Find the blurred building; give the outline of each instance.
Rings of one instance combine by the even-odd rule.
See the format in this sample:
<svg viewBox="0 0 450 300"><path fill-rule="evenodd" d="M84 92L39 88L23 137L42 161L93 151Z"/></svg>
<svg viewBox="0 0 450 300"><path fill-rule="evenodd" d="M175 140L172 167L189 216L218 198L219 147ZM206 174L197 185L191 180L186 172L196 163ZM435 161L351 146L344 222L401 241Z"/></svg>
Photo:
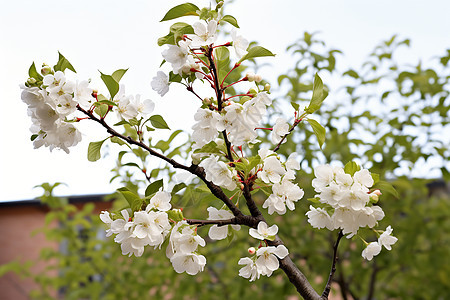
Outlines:
<svg viewBox="0 0 450 300"><path fill-rule="evenodd" d="M14 261L22 263L26 261L31 261L36 262L31 269L34 274L44 270L45 264L39 257L42 248L47 247L51 247L55 249L60 249L65 245L60 245L48 241L43 233L38 231L38 229L44 227L46 215L49 210L49 208L38 200L24 200L26 201L0 202L0 267L6 263ZM10 272L0 278L0 300L21 300L30 299L29 292L36 288L36 284L30 279L22 279ZM80 208L88 202L95 204L95 212L99 213L103 210L108 210L112 204L103 200L104 195L88 195L86 196L78 196L68 197L68 202ZM59 226L56 223L51 226Z"/></svg>

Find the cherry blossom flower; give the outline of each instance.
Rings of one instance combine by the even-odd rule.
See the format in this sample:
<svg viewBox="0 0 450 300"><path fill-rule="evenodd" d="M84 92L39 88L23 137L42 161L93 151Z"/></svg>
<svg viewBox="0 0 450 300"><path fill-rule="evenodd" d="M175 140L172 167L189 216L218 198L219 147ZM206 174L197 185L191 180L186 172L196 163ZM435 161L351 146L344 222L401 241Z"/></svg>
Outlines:
<svg viewBox="0 0 450 300"><path fill-rule="evenodd" d="M165 95L169 90L169 78L164 72L160 71L158 71L156 76L152 78L151 85L152 89L158 93L161 97Z"/></svg>
<svg viewBox="0 0 450 300"><path fill-rule="evenodd" d="M397 238L391 235L393 230L390 225L389 225L386 229L380 236L378 239L378 243L382 246L383 246L388 250L392 250L391 245L395 244L398 240Z"/></svg>
<svg viewBox="0 0 450 300"><path fill-rule="evenodd" d="M237 32L234 28L231 32L232 42L233 40L233 46L235 50L236 54L239 59L247 54L247 49L249 46L249 42L243 37L239 35L237 35Z"/></svg>
<svg viewBox="0 0 450 300"><path fill-rule="evenodd" d="M274 125L272 130L271 139L273 144L278 144L282 139L285 135L289 133L289 125L284 118L277 118L275 125ZM286 140L282 141L285 142Z"/></svg>
<svg viewBox="0 0 450 300"><path fill-rule="evenodd" d="M249 230L249 234L256 239L265 240L265 239L272 240L274 239L278 231L278 227L277 225L273 225L269 227L268 226L265 222L262 221L258 223L257 229L251 228Z"/></svg>
<svg viewBox="0 0 450 300"><path fill-rule="evenodd" d="M362 252L362 257L369 261L370 261L374 258L373 257L379 254L381 250L381 245L377 242L372 242L367 245L367 246Z"/></svg>

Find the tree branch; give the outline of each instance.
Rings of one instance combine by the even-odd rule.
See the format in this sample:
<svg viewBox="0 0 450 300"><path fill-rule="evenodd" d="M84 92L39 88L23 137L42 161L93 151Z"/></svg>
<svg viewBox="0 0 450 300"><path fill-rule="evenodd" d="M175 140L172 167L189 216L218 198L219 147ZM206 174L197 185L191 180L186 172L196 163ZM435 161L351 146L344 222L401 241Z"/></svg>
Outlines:
<svg viewBox="0 0 450 300"><path fill-rule="evenodd" d="M374 260L372 266L372 271L369 286L369 290L367 298L367 300L372 300L374 295L375 288L376 276L379 270L379 269L376 263L376 260Z"/></svg>
<svg viewBox="0 0 450 300"><path fill-rule="evenodd" d="M300 117L299 119L295 119L294 123L287 134L284 135L280 141L276 146L273 151L275 152L279 150L280 147L283 142L287 137L288 135L292 133L292 132L295 128L301 121L302 120Z"/></svg>
<svg viewBox="0 0 450 300"><path fill-rule="evenodd" d="M99 123L106 129L108 133L114 136L118 137L122 139L130 144L135 145L144 149L152 155L161 159L167 162L175 168L182 169L187 171L199 177L208 187L212 194L222 201L230 210L234 216L243 216L243 214L225 194L221 188L213 183L206 180L205 175L203 168L193 164L189 167L180 163L179 163L172 159L167 157L160 153L155 151L147 146L147 145L139 141L137 141L128 136L127 137L119 133L112 128L102 119L96 117L93 113L82 108L78 104L77 109L87 115L90 119L95 121Z"/></svg>
<svg viewBox="0 0 450 300"><path fill-rule="evenodd" d="M322 294L321 298L325 300L326 298L327 300L331 289L331 285L333 276L336 270L336 263L338 259L337 255L337 251L341 238L345 235L343 235L342 231L339 231L338 237L334 246L333 254L333 258L331 270L329 276L328 281Z"/></svg>
<svg viewBox="0 0 450 300"><path fill-rule="evenodd" d="M204 220L190 219L186 219L187 223L191 225L198 225L198 228L199 227L207 225L216 225L220 226L231 225L244 225L249 227L256 228L258 223L259 223L259 220L247 215L243 215L241 216L235 217L230 219L220 220Z"/></svg>

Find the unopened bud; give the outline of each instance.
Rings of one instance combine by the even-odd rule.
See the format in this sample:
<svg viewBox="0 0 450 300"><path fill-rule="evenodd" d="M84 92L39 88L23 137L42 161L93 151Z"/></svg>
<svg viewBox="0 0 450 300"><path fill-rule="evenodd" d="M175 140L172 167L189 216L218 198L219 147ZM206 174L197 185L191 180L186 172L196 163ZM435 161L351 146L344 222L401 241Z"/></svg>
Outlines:
<svg viewBox="0 0 450 300"><path fill-rule="evenodd" d="M255 95L257 94L257 91L256 90L252 88L252 90L251 88L248 92L248 94Z"/></svg>
<svg viewBox="0 0 450 300"><path fill-rule="evenodd" d="M246 76L248 80L248 81L252 82L255 81L255 74L251 72L250 72L246 74Z"/></svg>
<svg viewBox="0 0 450 300"><path fill-rule="evenodd" d="M270 92L271 85L268 83L266 85L265 83L264 90L264 91L269 92Z"/></svg>
<svg viewBox="0 0 450 300"><path fill-rule="evenodd" d="M250 100L251 98L248 96L243 96L241 99L241 103L244 103Z"/></svg>
<svg viewBox="0 0 450 300"><path fill-rule="evenodd" d="M207 97L203 99L203 103L206 105L211 105L211 103L212 103L210 98Z"/></svg>
<svg viewBox="0 0 450 300"><path fill-rule="evenodd" d="M373 192L369 194L371 204L372 203L377 203L379 199L379 197L381 194L380 190L374 190Z"/></svg>
<svg viewBox="0 0 450 300"><path fill-rule="evenodd" d="M223 6L224 2L222 1L221 1L217 3L216 9L219 9Z"/></svg>
<svg viewBox="0 0 450 300"><path fill-rule="evenodd" d="M32 78L28 78L27 83L30 85L32 85L36 83L36 79L31 77Z"/></svg>
<svg viewBox="0 0 450 300"><path fill-rule="evenodd" d="M45 76L46 75L50 74L52 72L51 67L44 63L42 66L41 70L41 74Z"/></svg>
<svg viewBox="0 0 450 300"><path fill-rule="evenodd" d="M254 78L255 78L255 82L257 82L257 83L261 81L262 81L262 76L258 74L256 74Z"/></svg>
<svg viewBox="0 0 450 300"><path fill-rule="evenodd" d="M252 255L256 253L256 249L254 247L250 247L249 249L248 247L248 253Z"/></svg>

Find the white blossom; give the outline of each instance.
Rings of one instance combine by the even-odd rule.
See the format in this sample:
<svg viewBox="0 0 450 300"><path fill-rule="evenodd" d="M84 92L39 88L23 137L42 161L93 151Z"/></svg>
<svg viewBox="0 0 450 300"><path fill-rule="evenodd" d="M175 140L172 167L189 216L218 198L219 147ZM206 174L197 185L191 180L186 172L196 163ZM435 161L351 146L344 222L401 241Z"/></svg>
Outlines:
<svg viewBox="0 0 450 300"><path fill-rule="evenodd" d="M273 225L269 227L268 226L265 222L261 221L258 224L257 229L251 228L249 230L249 234L256 239L265 240L265 239L272 240L274 239L278 231L278 227L277 225Z"/></svg>
<svg viewBox="0 0 450 300"><path fill-rule="evenodd" d="M395 244L398 240L397 238L391 235L393 230L390 225L389 225L386 229L380 236L378 239L378 243L382 246L383 246L388 250L392 250L391 245Z"/></svg>
<svg viewBox="0 0 450 300"><path fill-rule="evenodd" d="M381 250L381 245L377 242L372 242L367 245L367 246L362 252L362 257L369 261L370 261L374 258L373 257L379 254Z"/></svg>
<svg viewBox="0 0 450 300"><path fill-rule="evenodd" d="M277 118L272 130L271 139L273 144L279 144L282 139L285 135L289 133L289 129L290 127L286 120L283 118ZM286 140L282 141L285 142Z"/></svg>
<svg viewBox="0 0 450 300"><path fill-rule="evenodd" d="M160 71L158 71L156 76L152 78L151 85L152 89L158 93L161 97L165 95L169 90L169 78L164 72Z"/></svg>
<svg viewBox="0 0 450 300"><path fill-rule="evenodd" d="M231 35L233 43L233 46L235 50L236 54L239 59L247 54L247 49L249 46L249 42L245 38L240 35L237 35L237 31L233 28L232 32L231 30Z"/></svg>

